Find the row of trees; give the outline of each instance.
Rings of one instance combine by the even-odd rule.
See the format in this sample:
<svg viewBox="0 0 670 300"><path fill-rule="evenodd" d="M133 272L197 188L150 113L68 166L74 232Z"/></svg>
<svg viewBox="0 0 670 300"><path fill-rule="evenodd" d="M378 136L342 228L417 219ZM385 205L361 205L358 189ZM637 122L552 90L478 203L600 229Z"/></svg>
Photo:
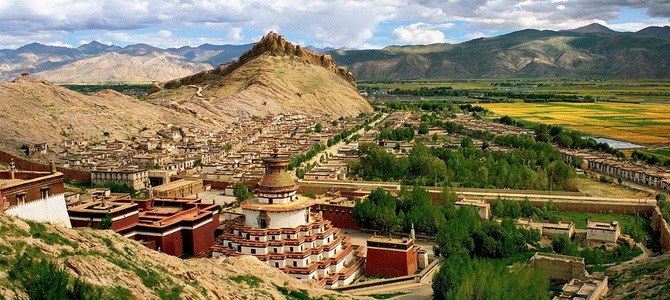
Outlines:
<svg viewBox="0 0 670 300"><path fill-rule="evenodd" d="M459 184L468 187L486 187L553 190L560 189L575 190L574 170L560 160L560 153L548 144L520 138L518 142L528 143L525 145L518 145L521 149L508 152L494 151L471 148L472 143L466 143L466 148L461 148L455 151L442 148L428 148L420 142L411 150L408 157L397 158L382 147L372 144L362 144L359 148L360 159L351 161L348 166L350 174L356 174L366 180L375 180L390 181L399 180L406 184L433 185ZM515 137L504 137L497 140L504 141L509 145L513 145Z"/></svg>
<svg viewBox="0 0 670 300"><path fill-rule="evenodd" d="M347 130L344 130L327 141L327 146L329 147L336 144L342 140L346 140L349 136L363 128L369 129L371 123L381 118L382 114L378 113L373 117L366 120L361 124L359 124Z"/></svg>
<svg viewBox="0 0 670 300"><path fill-rule="evenodd" d="M297 155L291 159L289 164L288 169L291 170L299 165L304 162L309 160L314 157L314 156L320 152L325 150L327 146L321 143L315 143L311 149L305 153Z"/></svg>
<svg viewBox="0 0 670 300"><path fill-rule="evenodd" d="M585 96L548 93L529 93L502 91L488 91L461 89L455 90L450 87L435 87L431 88L427 87L423 87L419 89L395 89L388 94L403 95L426 96L442 96L461 97L470 96L474 93L481 94L487 98L495 97L496 98L521 99L525 102L593 102L595 101L593 97L589 95Z"/></svg>
<svg viewBox="0 0 670 300"><path fill-rule="evenodd" d="M638 161L643 161L648 164L651 165L656 165L670 167L670 159L664 159L659 157L659 156L642 152L635 149L631 155L631 160L635 162Z"/></svg>

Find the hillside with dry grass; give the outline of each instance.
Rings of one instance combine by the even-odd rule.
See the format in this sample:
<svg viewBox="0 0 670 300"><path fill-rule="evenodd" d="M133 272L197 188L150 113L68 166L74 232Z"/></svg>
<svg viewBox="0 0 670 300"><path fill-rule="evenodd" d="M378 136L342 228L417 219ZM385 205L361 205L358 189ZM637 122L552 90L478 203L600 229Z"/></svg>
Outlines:
<svg viewBox="0 0 670 300"><path fill-rule="evenodd" d="M332 116L332 117L357 115L362 112L369 112L373 110L364 98L359 95L353 75L338 67L328 55L318 54L290 43L275 33L271 33L266 36L249 51L242 55L238 61L186 77L166 82L163 90L155 86L150 100L156 103L162 102L168 105L177 105L213 119L260 116L285 112Z"/></svg>
<svg viewBox="0 0 670 300"><path fill-rule="evenodd" d="M0 214L0 299L27 299L39 296L54 299L294 299L349 299L350 297L315 287L313 282L296 280L277 269L273 268L251 256L210 259L202 258L182 259L151 250L110 230L82 229L66 229L6 216Z"/></svg>
<svg viewBox="0 0 670 300"><path fill-rule="evenodd" d="M144 130L157 130L169 123L183 125L193 125L205 128L215 126L216 122L202 117L186 110L177 110L156 105L109 90L104 90L89 96L78 93L45 80L38 80L27 77L21 77L11 82L0 84L0 94L4 96L0 104L0 140L7 147L16 147L17 145L44 142L56 142L68 139L100 140L105 139L125 139L138 135Z"/></svg>

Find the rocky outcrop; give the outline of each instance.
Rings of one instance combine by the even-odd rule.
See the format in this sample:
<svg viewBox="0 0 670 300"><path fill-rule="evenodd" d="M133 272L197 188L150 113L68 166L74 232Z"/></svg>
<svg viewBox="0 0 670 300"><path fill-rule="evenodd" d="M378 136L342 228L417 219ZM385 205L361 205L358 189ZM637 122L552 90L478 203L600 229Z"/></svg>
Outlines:
<svg viewBox="0 0 670 300"><path fill-rule="evenodd" d="M195 111L199 117L208 118L224 123L239 117L243 118L281 113L296 113L336 117L357 115L363 112L372 112L372 107L357 91L355 80L352 74L338 67L330 55L319 54L292 44L276 33L270 32L236 61L216 68L166 82L161 93L158 85L153 85L148 100L158 104L177 103L182 107Z"/></svg>
<svg viewBox="0 0 670 300"><path fill-rule="evenodd" d="M288 56L293 57L305 62L322 67L339 76L347 81L353 86L355 86L355 78L352 73L338 66L330 55L317 53L304 48L298 45L294 45L286 40L284 37L274 32L270 32L265 36L248 51L243 54L237 61L227 64L221 65L214 69L204 71L184 77L168 81L165 85L165 89L172 89L187 85L192 85L201 83L207 80L217 79L231 73L239 67L252 60L263 55L280 56ZM150 94L159 91L153 88L149 90Z"/></svg>

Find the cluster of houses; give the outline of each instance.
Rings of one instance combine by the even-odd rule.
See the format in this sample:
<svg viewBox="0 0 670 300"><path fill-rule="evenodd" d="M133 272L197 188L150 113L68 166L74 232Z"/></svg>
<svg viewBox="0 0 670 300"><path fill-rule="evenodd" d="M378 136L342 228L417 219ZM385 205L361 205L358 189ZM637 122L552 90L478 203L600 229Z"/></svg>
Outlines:
<svg viewBox="0 0 670 300"><path fill-rule="evenodd" d="M354 118L341 118L335 125L331 118L319 116L308 116L300 114L280 114L266 117L238 120L220 132L207 132L191 127L181 127L169 125L156 132L145 131L141 137L126 141L106 140L95 142L68 140L56 145L38 144L30 148L32 154L38 153L53 160L61 167L91 171L93 184L108 182L127 184L138 191L148 187L149 182L153 187L167 182L163 179L178 174L193 172L194 167L201 166L202 173L214 178L241 181L260 178L263 173L261 158L270 154L272 148L277 147L284 153L293 157L306 152L316 143L326 144L328 140L343 131L351 128L364 121L366 117ZM314 128L317 123L321 124L319 132Z"/></svg>
<svg viewBox="0 0 670 300"><path fill-rule="evenodd" d="M603 174L637 184L650 187L659 190L670 192L670 169L665 167L649 165L642 162L635 162L619 159L612 155L591 150L576 150L559 147L564 162L572 164L576 157L583 161L582 169L588 170Z"/></svg>

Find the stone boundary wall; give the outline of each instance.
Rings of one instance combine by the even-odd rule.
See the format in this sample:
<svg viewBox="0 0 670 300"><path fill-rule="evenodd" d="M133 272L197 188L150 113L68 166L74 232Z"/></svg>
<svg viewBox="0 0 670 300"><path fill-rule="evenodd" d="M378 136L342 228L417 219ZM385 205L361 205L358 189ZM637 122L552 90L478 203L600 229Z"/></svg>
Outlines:
<svg viewBox="0 0 670 300"><path fill-rule="evenodd" d="M14 155L4 151L0 151L0 161L5 163L10 164L13 158L14 163L16 167L24 170L33 171L37 171L50 172L50 167L49 165L37 163ZM84 182L91 182L91 174L89 171L81 170L76 170L59 167L55 168L60 172L64 174L66 179L79 181Z"/></svg>
<svg viewBox="0 0 670 300"><path fill-rule="evenodd" d="M385 285L403 282L414 282L418 283L424 278L429 275L439 266L443 259L435 259L424 269L420 273L412 275L396 277L392 278L375 280L369 281L338 287L333 288L332 290L339 291L348 291L372 287L375 286L383 286Z"/></svg>
<svg viewBox="0 0 670 300"><path fill-rule="evenodd" d="M660 208L654 207L652 215L652 222L651 224L653 229L660 232L660 241L661 247L664 252L670 251L670 226L667 221L663 217Z"/></svg>

